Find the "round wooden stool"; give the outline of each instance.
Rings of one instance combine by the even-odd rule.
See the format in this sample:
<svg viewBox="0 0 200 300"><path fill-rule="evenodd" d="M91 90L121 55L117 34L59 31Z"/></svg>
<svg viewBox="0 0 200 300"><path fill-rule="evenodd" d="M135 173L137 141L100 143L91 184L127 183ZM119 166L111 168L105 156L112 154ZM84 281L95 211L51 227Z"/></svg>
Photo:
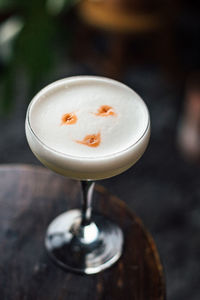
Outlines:
<svg viewBox="0 0 200 300"><path fill-rule="evenodd" d="M153 240L140 221L126 206L123 202L113 196L108 194L102 186L97 185L94 200L94 210L101 212L120 225L124 233L125 239L124 251L120 260L111 268L101 273L94 275L80 275L64 271L53 264L47 255L44 245L45 232L48 225L56 216L68 209L80 207L80 190L78 182L64 178L40 167L21 165L1 165L0 170L0 290L1 299L12 300L32 299L37 300L65 299L72 300L122 300L158 300L165 299L165 289L162 268L157 250Z"/></svg>
<svg viewBox="0 0 200 300"><path fill-rule="evenodd" d="M144 33L148 33L159 30L164 24L160 11L143 11L131 9L124 10L119 6L118 10L113 0L113 6L109 5L108 1L100 1L82 0L77 7L79 15L84 21L92 26L105 30L114 32L133 33L139 34ZM121 0L122 4L125 3Z"/></svg>
<svg viewBox="0 0 200 300"><path fill-rule="evenodd" d="M172 31L172 21L166 13L166 8L163 3L161 5L158 0L151 10L149 6L152 1L104 0L93 1L91 0L81 0L76 7L77 14L82 22L81 26L82 30L77 35L74 51L78 53L77 57L93 65L98 73L108 77L120 79L125 66L130 66L130 61L127 60L127 57L134 59L130 44L131 41L135 43L134 49L139 45L140 52L147 57L152 56L153 60L159 64L166 74L168 69L173 70L176 65L176 56ZM103 51L95 51L93 34L98 36L98 32L105 33L109 36L106 43L108 48ZM126 3L132 3L131 7L126 7ZM171 15L175 13L172 10ZM138 3L139 8L136 7Z"/></svg>

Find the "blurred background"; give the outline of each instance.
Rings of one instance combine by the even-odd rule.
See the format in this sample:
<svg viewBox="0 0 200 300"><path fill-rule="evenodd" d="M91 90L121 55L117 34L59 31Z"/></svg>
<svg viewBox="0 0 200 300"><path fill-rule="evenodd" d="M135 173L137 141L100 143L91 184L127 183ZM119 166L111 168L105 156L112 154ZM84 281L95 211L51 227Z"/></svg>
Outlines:
<svg viewBox="0 0 200 300"><path fill-rule="evenodd" d="M200 14L198 10L198 1L178 0L69 0L0 0L0 160L0 164L15 163L39 164L27 145L24 130L24 121L27 107L33 95L43 87L51 82L61 78L76 75L98 75L110 77L121 81L128 85L141 95L149 107L152 125L152 132L150 144L144 156L133 168L118 176L101 182L108 190L122 199L139 215L155 239L165 271L167 290L167 298L171 300L200 300L200 121Z"/></svg>

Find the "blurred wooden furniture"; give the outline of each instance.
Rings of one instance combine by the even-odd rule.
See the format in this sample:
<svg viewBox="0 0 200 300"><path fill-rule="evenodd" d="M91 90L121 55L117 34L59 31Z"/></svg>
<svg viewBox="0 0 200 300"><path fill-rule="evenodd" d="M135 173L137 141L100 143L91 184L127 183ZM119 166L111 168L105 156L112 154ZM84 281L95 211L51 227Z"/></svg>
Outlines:
<svg viewBox="0 0 200 300"><path fill-rule="evenodd" d="M110 42L107 56L103 59L97 57L97 64L99 67L99 71L110 77L117 77L123 71L129 46L129 40L132 39L142 38L147 40L145 48L146 52L150 52L155 53L154 57L164 69L169 67L169 63L174 62L174 48L171 29L171 21L166 12L166 1L162 2L154 0L149 1L145 0L82 0L77 6L77 11L78 15L84 24L88 26L88 28L99 30L110 34ZM91 48L91 39L83 34L84 40L81 44L82 53L88 53L82 49L85 47ZM90 58L95 56L95 51L91 49L88 55ZM151 38L149 43L149 37Z"/></svg>
<svg viewBox="0 0 200 300"><path fill-rule="evenodd" d="M95 210L102 212L121 226L124 232L125 240L124 253L120 260L111 268L99 274L85 276L67 272L54 265L48 257L44 248L44 237L47 226L53 218L67 209L78 207L80 194L79 183L60 176L40 167L21 165L1 165L0 170L0 272L0 291L1 299L12 300L32 299L37 300L65 299L72 300L122 300L163 300L165 296L165 291L162 267L154 241L142 224L140 219L129 210L124 203L115 197L108 194L102 186L97 185L95 195Z"/></svg>
<svg viewBox="0 0 200 300"><path fill-rule="evenodd" d="M123 0L106 0L93 1L91 0L82 0L78 6L78 10L79 14L84 21L92 26L102 29L111 31L116 32L131 33L135 33L140 34L154 31L161 27L163 22L162 17L159 10L151 11L153 10L148 11L143 2L143 6L133 6L134 0L131 6L128 0Z"/></svg>

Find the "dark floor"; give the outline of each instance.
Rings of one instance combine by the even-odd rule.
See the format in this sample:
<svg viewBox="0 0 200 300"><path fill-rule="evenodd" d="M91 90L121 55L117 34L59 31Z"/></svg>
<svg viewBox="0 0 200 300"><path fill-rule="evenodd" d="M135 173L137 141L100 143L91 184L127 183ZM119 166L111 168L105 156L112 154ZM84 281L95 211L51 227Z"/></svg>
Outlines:
<svg viewBox="0 0 200 300"><path fill-rule="evenodd" d="M180 95L176 88L166 81L160 72L150 67L140 68L127 71L122 81L129 85L139 93L147 103L151 114L152 130L151 140L148 148L142 159L128 171L118 176L101 182L109 191L123 199L141 218L155 239L165 271L167 288L167 299L174 300L200 300L200 294L200 186L199 182L200 176L200 165L190 164L182 158L176 145L176 137L179 112L178 108ZM16 87L16 105L14 114L10 118L6 117L0 120L1 131L0 148L0 163L24 163L39 164L28 147L24 132L24 121L27 104L23 104L26 97L26 86L23 79L19 76ZM74 66L62 66L57 77L52 80L70 75L85 74L91 74L86 68Z"/></svg>

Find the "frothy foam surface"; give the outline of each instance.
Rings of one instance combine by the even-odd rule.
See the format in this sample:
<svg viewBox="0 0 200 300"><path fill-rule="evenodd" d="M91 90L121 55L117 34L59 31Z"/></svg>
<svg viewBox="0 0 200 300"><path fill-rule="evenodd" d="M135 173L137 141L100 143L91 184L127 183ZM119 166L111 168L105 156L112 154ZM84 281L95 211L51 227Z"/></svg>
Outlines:
<svg viewBox="0 0 200 300"><path fill-rule="evenodd" d="M138 141L144 133L147 127L148 119L148 113L145 104L137 94L126 86L115 81L101 78L99 79L83 77L76 77L66 80L62 80L42 90L34 99L30 108L30 123L33 130L40 140L49 147L57 151L71 156L95 158L113 154L125 150ZM97 135L100 134L100 143L94 147L90 147L85 144L80 142L88 135ZM75 113L77 120L71 124L63 124L63 114ZM113 114L109 114L105 116L98 114L99 110L101 106L107 106L112 108Z"/></svg>

